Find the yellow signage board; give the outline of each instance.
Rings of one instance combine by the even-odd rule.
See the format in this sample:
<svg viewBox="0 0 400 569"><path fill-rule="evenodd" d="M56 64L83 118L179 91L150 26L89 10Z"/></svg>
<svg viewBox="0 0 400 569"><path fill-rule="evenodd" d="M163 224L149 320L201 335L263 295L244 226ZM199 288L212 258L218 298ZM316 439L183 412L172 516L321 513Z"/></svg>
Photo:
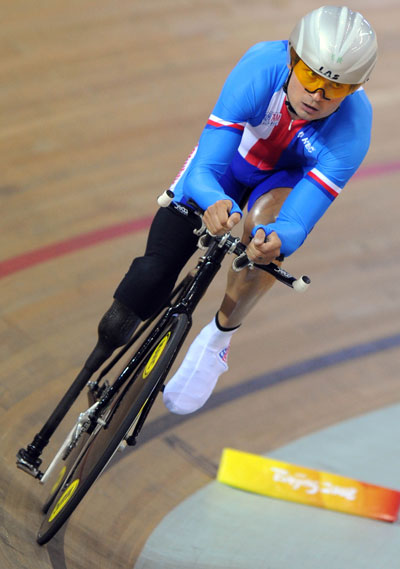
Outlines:
<svg viewBox="0 0 400 569"><path fill-rule="evenodd" d="M226 448L223 452L217 476L217 480L225 484L251 492L271 497L366 517L392 522L396 521L400 505L400 492L349 478L292 464L274 459Z"/></svg>

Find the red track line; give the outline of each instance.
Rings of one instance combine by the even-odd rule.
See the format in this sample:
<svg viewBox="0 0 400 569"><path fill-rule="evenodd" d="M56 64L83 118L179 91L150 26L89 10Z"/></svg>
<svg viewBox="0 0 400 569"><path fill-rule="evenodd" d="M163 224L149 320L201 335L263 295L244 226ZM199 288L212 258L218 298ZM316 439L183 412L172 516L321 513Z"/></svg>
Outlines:
<svg viewBox="0 0 400 569"><path fill-rule="evenodd" d="M83 234L18 255L0 262L0 278L28 268L66 254L107 241L111 239L121 237L129 234L133 234L146 229L150 226L152 216L151 216L114 225ZM390 163L367 166L356 173L353 179L358 180L365 178L376 177L400 171L400 161L390 162Z"/></svg>
<svg viewBox="0 0 400 569"><path fill-rule="evenodd" d="M69 253L98 244L105 241L141 231L148 228L152 220L152 216L118 224L89 232L52 244L18 255L0 262L0 278Z"/></svg>

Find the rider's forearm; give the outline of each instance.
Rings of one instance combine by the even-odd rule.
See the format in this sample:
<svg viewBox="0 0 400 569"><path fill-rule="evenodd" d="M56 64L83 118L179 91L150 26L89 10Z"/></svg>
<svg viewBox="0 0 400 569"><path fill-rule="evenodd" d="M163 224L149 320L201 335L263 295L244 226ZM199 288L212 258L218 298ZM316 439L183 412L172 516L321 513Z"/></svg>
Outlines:
<svg viewBox="0 0 400 569"><path fill-rule="evenodd" d="M282 243L280 253L287 257L297 250L303 243L307 237L308 233L301 224L281 220L275 223L266 225L257 225L253 232L261 227L268 236L271 232L276 232Z"/></svg>
<svg viewBox="0 0 400 569"><path fill-rule="evenodd" d="M183 189L185 197L194 199L204 210L217 201L223 199L230 199L232 203L232 208L231 213L237 212L242 213L237 203L231 198L227 196L218 181L226 169L237 149L240 139L240 135L236 131L214 128L206 128L203 132L199 142L199 146L190 171L188 173L184 183Z"/></svg>
<svg viewBox="0 0 400 569"><path fill-rule="evenodd" d="M273 231L277 233L282 242L281 251L285 256L289 256L300 247L314 226L326 211L333 201L322 192L307 181L303 180L293 189L285 201L277 218L276 222L263 226L258 226L252 231L253 235L258 227L262 227L267 235Z"/></svg>
<svg viewBox="0 0 400 569"><path fill-rule="evenodd" d="M237 212L242 216L242 212L239 206L231 197L227 196L217 180L217 176L213 172L206 168L196 168L191 171L186 180L185 189L185 198L191 198L204 210L218 201L228 199L232 202L231 214Z"/></svg>

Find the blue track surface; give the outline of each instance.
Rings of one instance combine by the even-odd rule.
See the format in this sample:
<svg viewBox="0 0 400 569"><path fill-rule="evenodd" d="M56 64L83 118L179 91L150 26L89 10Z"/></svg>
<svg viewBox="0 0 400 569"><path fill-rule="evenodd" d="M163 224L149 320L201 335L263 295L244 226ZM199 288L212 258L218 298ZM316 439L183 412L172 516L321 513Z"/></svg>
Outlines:
<svg viewBox="0 0 400 569"><path fill-rule="evenodd" d="M186 500L166 516L149 538L133 569L298 569L397 569L400 565L400 523L392 524L277 500L237 490L216 482L212 482ZM400 490L400 438L398 434L400 419L400 405L394 405L344 422L304 437L268 454L282 460L355 478L364 481Z"/></svg>

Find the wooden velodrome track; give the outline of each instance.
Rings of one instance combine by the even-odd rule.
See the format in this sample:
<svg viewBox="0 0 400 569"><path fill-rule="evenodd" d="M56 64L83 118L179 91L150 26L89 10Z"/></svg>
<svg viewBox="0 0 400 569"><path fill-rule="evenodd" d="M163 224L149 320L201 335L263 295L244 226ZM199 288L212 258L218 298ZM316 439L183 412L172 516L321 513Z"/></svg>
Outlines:
<svg viewBox="0 0 400 569"><path fill-rule="evenodd" d="M372 350L365 355L299 374L292 380L274 382L270 387L245 394L249 379L398 334L400 329L398 195L400 178L399 105L400 82L398 75L400 5L397 0L357 0L350 6L361 11L375 25L380 45L380 61L367 90L375 109L372 146L362 168L299 252L285 264L291 272L311 274L313 282L310 291L301 297L278 284L253 313L234 341L230 356L230 370L217 385L222 403L179 424L158 400L150 418L147 438L138 449L123 456L107 471L58 537L41 549L35 542L45 490L34 480L15 468L15 452L32 438L75 375L95 341L98 320L111 301L112 292L134 256L142 252L149 222L156 209L156 196L171 182L195 143L226 76L241 54L256 41L285 38L300 15L321 5L311 1L226 0L80 1L44 0L38 4L24 0L3 4L0 73L1 130L1 297L1 527L0 563L1 569L68 569L133 567L149 535L170 510L214 478L222 449L228 446L256 453L265 453L299 437L344 420L400 401L399 349ZM213 316L224 288L225 278L221 273L200 306L191 337ZM243 386L239 397L223 399L231 385ZM62 427L54 442L59 442L67 427ZM393 424L393 438L398 437L398 426Z"/></svg>

